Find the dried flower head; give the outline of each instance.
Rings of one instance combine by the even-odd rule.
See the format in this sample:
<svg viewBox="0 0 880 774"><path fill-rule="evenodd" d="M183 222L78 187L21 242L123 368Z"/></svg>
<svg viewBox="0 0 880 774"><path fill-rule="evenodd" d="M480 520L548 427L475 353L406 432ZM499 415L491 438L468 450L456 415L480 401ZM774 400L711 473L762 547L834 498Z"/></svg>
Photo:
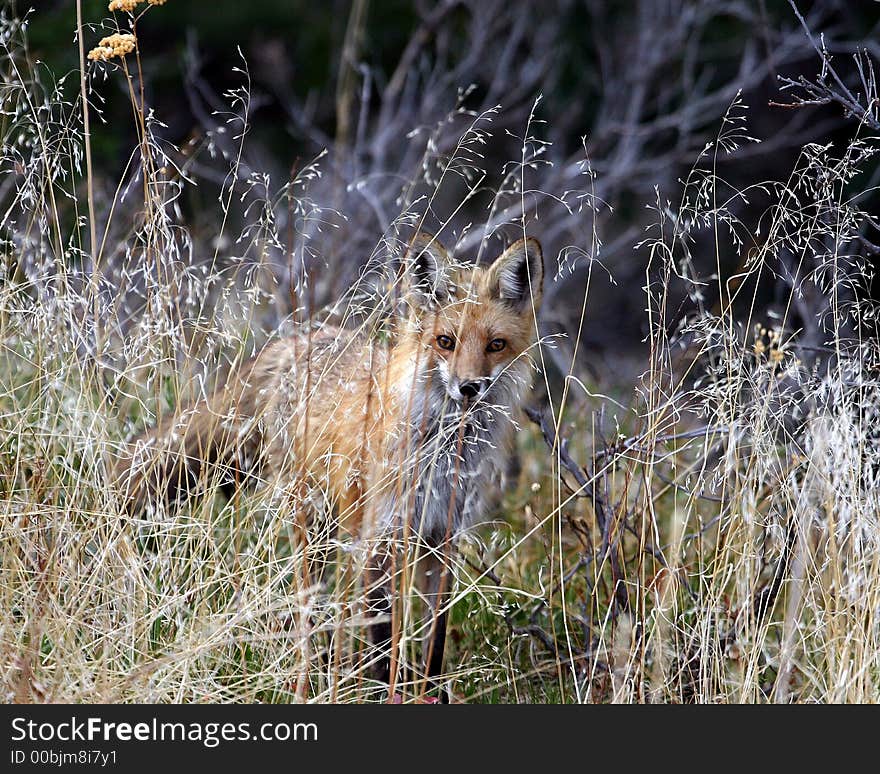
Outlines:
<svg viewBox="0 0 880 774"><path fill-rule="evenodd" d="M111 0L108 7L108 11L114 11L133 12L139 4L143 3L145 0ZM146 0L147 3L151 6L160 6L165 4L166 0Z"/></svg>
<svg viewBox="0 0 880 774"><path fill-rule="evenodd" d="M754 328L754 336L753 351L755 356L759 361L766 355L767 361L774 367L783 363L786 355L786 346L782 339L782 331L778 328L769 329L757 323Z"/></svg>
<svg viewBox="0 0 880 774"><path fill-rule="evenodd" d="M136 44L136 39L134 35L130 34L122 34L116 33L102 39L97 47L93 48L88 54L89 59L95 61L107 61L115 57L123 57L135 50Z"/></svg>

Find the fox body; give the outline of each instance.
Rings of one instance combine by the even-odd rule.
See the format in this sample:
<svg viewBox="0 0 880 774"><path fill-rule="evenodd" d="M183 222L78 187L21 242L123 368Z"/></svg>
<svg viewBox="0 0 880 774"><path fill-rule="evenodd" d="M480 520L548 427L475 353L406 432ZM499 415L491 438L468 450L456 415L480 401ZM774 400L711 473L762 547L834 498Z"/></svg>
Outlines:
<svg viewBox="0 0 880 774"><path fill-rule="evenodd" d="M540 245L533 239L520 240L508 248L488 268L455 266L434 237L420 233L412 240L405 264L405 307L390 346L373 335L320 325L268 345L213 394L139 437L117 471L130 503L140 507L154 500L179 501L211 470L226 489L254 480L304 492L318 486L335 506L340 529L354 536L398 538L407 531L437 555L447 555L457 533L481 519L496 473L503 468L514 424L513 416L530 384L532 367L528 352L536 337L535 314L541 298L543 267ZM391 594L385 554L375 561L374 597L378 613L388 608ZM442 659L442 641L433 645L434 672ZM443 596L434 572L435 604ZM433 629L442 639L445 619ZM388 633L379 625L377 640Z"/></svg>

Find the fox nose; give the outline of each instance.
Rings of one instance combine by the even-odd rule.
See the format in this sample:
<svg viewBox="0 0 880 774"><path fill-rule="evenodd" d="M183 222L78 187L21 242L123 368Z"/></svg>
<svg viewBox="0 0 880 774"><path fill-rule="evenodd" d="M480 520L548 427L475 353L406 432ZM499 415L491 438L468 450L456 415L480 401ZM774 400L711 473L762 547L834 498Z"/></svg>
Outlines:
<svg viewBox="0 0 880 774"><path fill-rule="evenodd" d="M485 380L470 380L461 383L459 387L460 393L465 397L472 399L479 397L485 388Z"/></svg>

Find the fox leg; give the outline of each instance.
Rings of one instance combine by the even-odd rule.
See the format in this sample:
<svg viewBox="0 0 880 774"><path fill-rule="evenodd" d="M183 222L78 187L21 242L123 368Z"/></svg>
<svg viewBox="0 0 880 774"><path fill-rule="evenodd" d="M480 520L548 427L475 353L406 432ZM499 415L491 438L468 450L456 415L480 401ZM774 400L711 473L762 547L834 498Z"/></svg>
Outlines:
<svg viewBox="0 0 880 774"><path fill-rule="evenodd" d="M427 629L422 648L426 679L430 688L439 687L441 703L449 703L448 692L435 680L442 674L447 630L448 606L452 582L451 565L454 550L449 544L440 548L421 548L417 559L416 576L426 610L424 621ZM375 552L366 570L366 586L370 615L378 619L369 625L369 639L377 656L372 667L372 675L376 680L389 685L389 689L393 694L392 673L396 676L401 673L394 667L391 649L393 645L393 630L392 625L394 548ZM403 671L401 682L409 682L409 675ZM402 560L398 552L397 559Z"/></svg>
<svg viewBox="0 0 880 774"><path fill-rule="evenodd" d="M423 647L426 675L429 685L440 687L440 702L449 703L449 693L436 680L443 672L443 667L447 629L448 611L452 583L451 562L454 555L454 547L449 542L442 546L430 549L420 559L419 575L422 582L422 591L431 617L427 635Z"/></svg>
<svg viewBox="0 0 880 774"><path fill-rule="evenodd" d="M371 618L378 619L369 624L369 638L375 652L378 656L371 669L372 675L376 680L390 685L391 680L392 614L392 557L389 551L379 550L371 558L365 573L366 593Z"/></svg>

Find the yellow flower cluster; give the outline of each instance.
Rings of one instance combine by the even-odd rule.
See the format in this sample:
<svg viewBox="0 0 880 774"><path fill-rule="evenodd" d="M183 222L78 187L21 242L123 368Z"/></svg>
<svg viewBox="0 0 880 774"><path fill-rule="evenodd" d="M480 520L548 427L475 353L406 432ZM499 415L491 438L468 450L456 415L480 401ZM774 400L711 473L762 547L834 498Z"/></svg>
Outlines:
<svg viewBox="0 0 880 774"><path fill-rule="evenodd" d="M757 323L754 330L755 334L755 341L753 347L754 354L759 359L766 354L769 362L775 366L779 364L784 360L786 352L785 347L781 339L781 332L778 328L769 330Z"/></svg>
<svg viewBox="0 0 880 774"><path fill-rule="evenodd" d="M145 1L143 0L111 0L108 7L109 12L115 11L132 12L135 10L136 6ZM165 4L166 0L146 0L147 3L152 6L160 6Z"/></svg>
<svg viewBox="0 0 880 774"><path fill-rule="evenodd" d="M130 34L119 34L118 33L106 37L101 40L98 46L92 49L88 54L89 59L95 61L107 61L115 57L123 57L135 50L136 44L136 39L134 35Z"/></svg>

